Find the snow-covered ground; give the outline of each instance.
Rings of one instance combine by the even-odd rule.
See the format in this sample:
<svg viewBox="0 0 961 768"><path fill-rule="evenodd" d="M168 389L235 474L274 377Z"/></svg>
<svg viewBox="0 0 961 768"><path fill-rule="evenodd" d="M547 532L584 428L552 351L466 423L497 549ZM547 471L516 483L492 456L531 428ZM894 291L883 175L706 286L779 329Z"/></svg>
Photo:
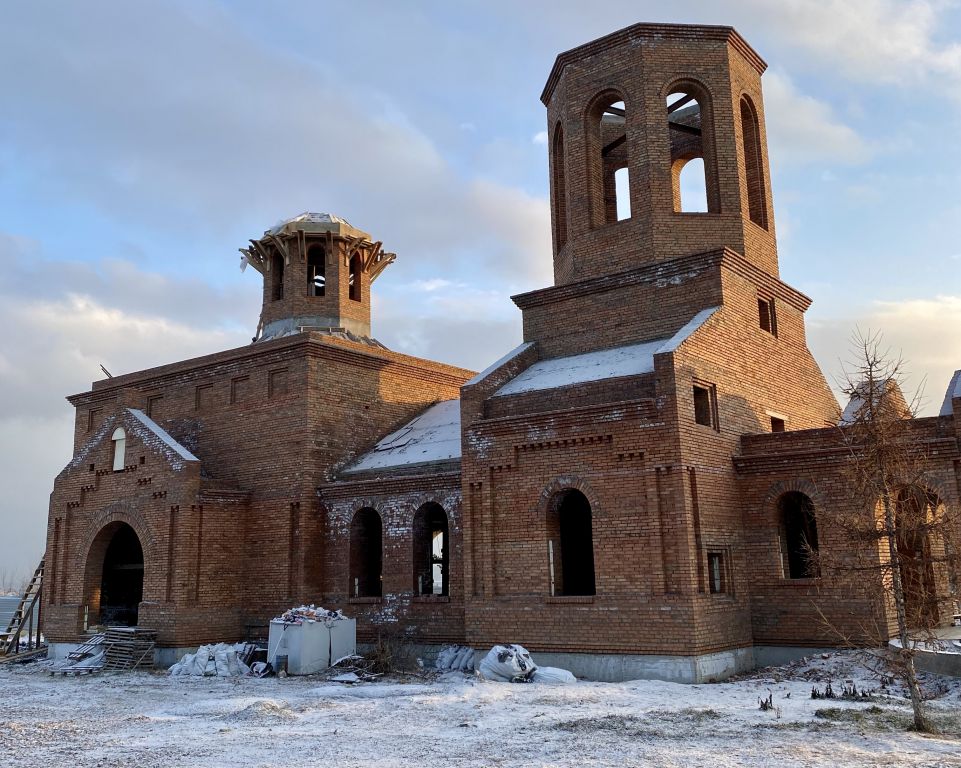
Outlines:
<svg viewBox="0 0 961 768"><path fill-rule="evenodd" d="M647 680L616 684L580 682L564 686L486 682L458 673L342 686L319 678L185 678L144 672L71 678L49 677L45 663L0 666L0 765L85 766L132 765L138 768L188 766L661 766L961 766L961 681L926 677L925 688L940 695L929 706L948 735L928 738L905 730L910 711L897 691L882 692L869 701L811 700L812 684L822 689L829 680L837 693L848 679L860 688L878 688L878 682L854 665L849 654L836 654L808 662L766 670L733 682L709 685L682 685ZM760 711L757 701L771 694L776 710Z"/></svg>

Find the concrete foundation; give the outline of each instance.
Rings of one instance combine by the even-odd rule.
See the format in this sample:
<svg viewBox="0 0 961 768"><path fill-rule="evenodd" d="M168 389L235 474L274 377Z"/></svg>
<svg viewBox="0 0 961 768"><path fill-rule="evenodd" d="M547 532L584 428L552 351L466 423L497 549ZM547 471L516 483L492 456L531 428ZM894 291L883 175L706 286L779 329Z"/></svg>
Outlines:
<svg viewBox="0 0 961 768"><path fill-rule="evenodd" d="M787 664L805 657L825 653L836 652L838 648L826 647L782 646L754 646L754 666L759 668Z"/></svg>

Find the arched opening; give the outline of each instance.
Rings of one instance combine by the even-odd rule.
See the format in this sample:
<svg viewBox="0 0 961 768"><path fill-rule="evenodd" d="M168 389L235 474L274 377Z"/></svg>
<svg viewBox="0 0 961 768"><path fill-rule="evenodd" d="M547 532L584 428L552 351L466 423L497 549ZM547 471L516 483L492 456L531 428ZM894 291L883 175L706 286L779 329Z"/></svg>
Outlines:
<svg viewBox="0 0 961 768"><path fill-rule="evenodd" d="M112 467L113 471L122 471L125 467L125 460L126 444L125 431L122 427L118 427L112 434Z"/></svg>
<svg viewBox="0 0 961 768"><path fill-rule="evenodd" d="M271 292L271 299L275 301L283 299L284 293L284 272L285 266L283 257L278 254L274 254L271 258L270 272L271 276L270 288Z"/></svg>
<svg viewBox="0 0 961 768"><path fill-rule="evenodd" d="M358 302L362 301L361 262L361 258L359 254L355 254L350 260L349 267L349 299Z"/></svg>
<svg viewBox="0 0 961 768"><path fill-rule="evenodd" d="M713 137L709 120L699 95L693 88L671 92L666 98L667 121L669 136L673 202L674 211L687 213L718 212L720 207L712 172L713 152Z"/></svg>
<svg viewBox="0 0 961 768"><path fill-rule="evenodd" d="M592 511L589 501L583 493L573 488L558 492L552 497L548 509L548 559L551 594L563 596L583 596L594 595L596 590L592 528Z"/></svg>
<svg viewBox="0 0 961 768"><path fill-rule="evenodd" d="M753 103L745 96L740 99L740 112L749 215L751 221L767 230L767 216L763 167L763 158L761 150L759 121Z"/></svg>
<svg viewBox="0 0 961 768"><path fill-rule="evenodd" d="M420 507L414 515L412 530L413 548L413 574L415 595L449 595L449 525L446 513L440 505L435 503L427 503Z"/></svg>
<svg viewBox="0 0 961 768"><path fill-rule="evenodd" d="M567 208L566 177L563 130L559 123L555 130L552 148L551 168L552 172L554 211L554 219L556 238L556 245L558 252L567 242Z"/></svg>
<svg viewBox="0 0 961 768"><path fill-rule="evenodd" d="M630 196L628 167L629 155L626 130L628 110L621 96L613 92L606 92L597 98L587 113L588 166L588 184L590 192L591 220L594 227L613 223L630 217Z"/></svg>
<svg viewBox="0 0 961 768"><path fill-rule="evenodd" d="M326 252L324 247L318 243L309 247L307 253L307 262L308 296L321 297L325 295L326 279Z"/></svg>
<svg viewBox="0 0 961 768"><path fill-rule="evenodd" d="M936 626L939 617L938 600L933 566L932 545L928 532L932 525L940 503L933 495L917 487L902 490L897 494L895 512L896 544L905 603L906 618L909 626L917 628Z"/></svg>
<svg viewBox="0 0 961 768"><path fill-rule="evenodd" d="M130 525L120 522L114 522L102 529L95 538L87 557L85 573L85 598L87 610L87 622L105 625L135 626L138 621L139 604L143 598L144 572L144 557L141 543L136 533Z"/></svg>
<svg viewBox="0 0 961 768"><path fill-rule="evenodd" d="M792 579L813 578L820 576L817 560L819 549L816 517L813 501L806 495L796 490L784 494L778 501L779 522L782 565L784 577Z"/></svg>
<svg viewBox="0 0 961 768"><path fill-rule="evenodd" d="M372 508L364 508L355 513L351 524L350 535L350 594L354 597L380 597L382 593L382 523L380 515Z"/></svg>

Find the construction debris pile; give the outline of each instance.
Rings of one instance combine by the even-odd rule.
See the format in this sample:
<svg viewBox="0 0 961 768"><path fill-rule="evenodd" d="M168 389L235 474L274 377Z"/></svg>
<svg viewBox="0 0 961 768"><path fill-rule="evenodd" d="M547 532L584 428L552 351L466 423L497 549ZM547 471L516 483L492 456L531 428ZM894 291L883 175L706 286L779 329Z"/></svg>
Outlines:
<svg viewBox="0 0 961 768"><path fill-rule="evenodd" d="M250 656L253 649L252 644L242 643L231 644L220 643L213 645L204 645L199 647L195 654L187 654L169 669L169 675L235 677L250 675L251 670L244 660Z"/></svg>
<svg viewBox="0 0 961 768"><path fill-rule="evenodd" d="M346 619L341 610L332 611L311 604L289 609L280 616L272 620L288 624L300 625L304 623L341 621Z"/></svg>
<svg viewBox="0 0 961 768"><path fill-rule="evenodd" d="M497 682L523 682L557 684L567 684L577 682L572 673L564 669L549 667L540 667L535 664L529 653L524 647L517 644L495 645L480 663L478 674L484 679Z"/></svg>

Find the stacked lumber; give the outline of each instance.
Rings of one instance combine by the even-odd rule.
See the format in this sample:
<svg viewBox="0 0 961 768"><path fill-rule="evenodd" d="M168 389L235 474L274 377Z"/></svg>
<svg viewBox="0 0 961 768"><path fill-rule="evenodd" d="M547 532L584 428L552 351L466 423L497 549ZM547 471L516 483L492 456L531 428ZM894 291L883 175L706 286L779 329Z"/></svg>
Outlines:
<svg viewBox="0 0 961 768"><path fill-rule="evenodd" d="M153 666L153 652L156 642L157 631L135 627L109 627L105 632L104 646L106 650L105 657L104 670L120 671Z"/></svg>

